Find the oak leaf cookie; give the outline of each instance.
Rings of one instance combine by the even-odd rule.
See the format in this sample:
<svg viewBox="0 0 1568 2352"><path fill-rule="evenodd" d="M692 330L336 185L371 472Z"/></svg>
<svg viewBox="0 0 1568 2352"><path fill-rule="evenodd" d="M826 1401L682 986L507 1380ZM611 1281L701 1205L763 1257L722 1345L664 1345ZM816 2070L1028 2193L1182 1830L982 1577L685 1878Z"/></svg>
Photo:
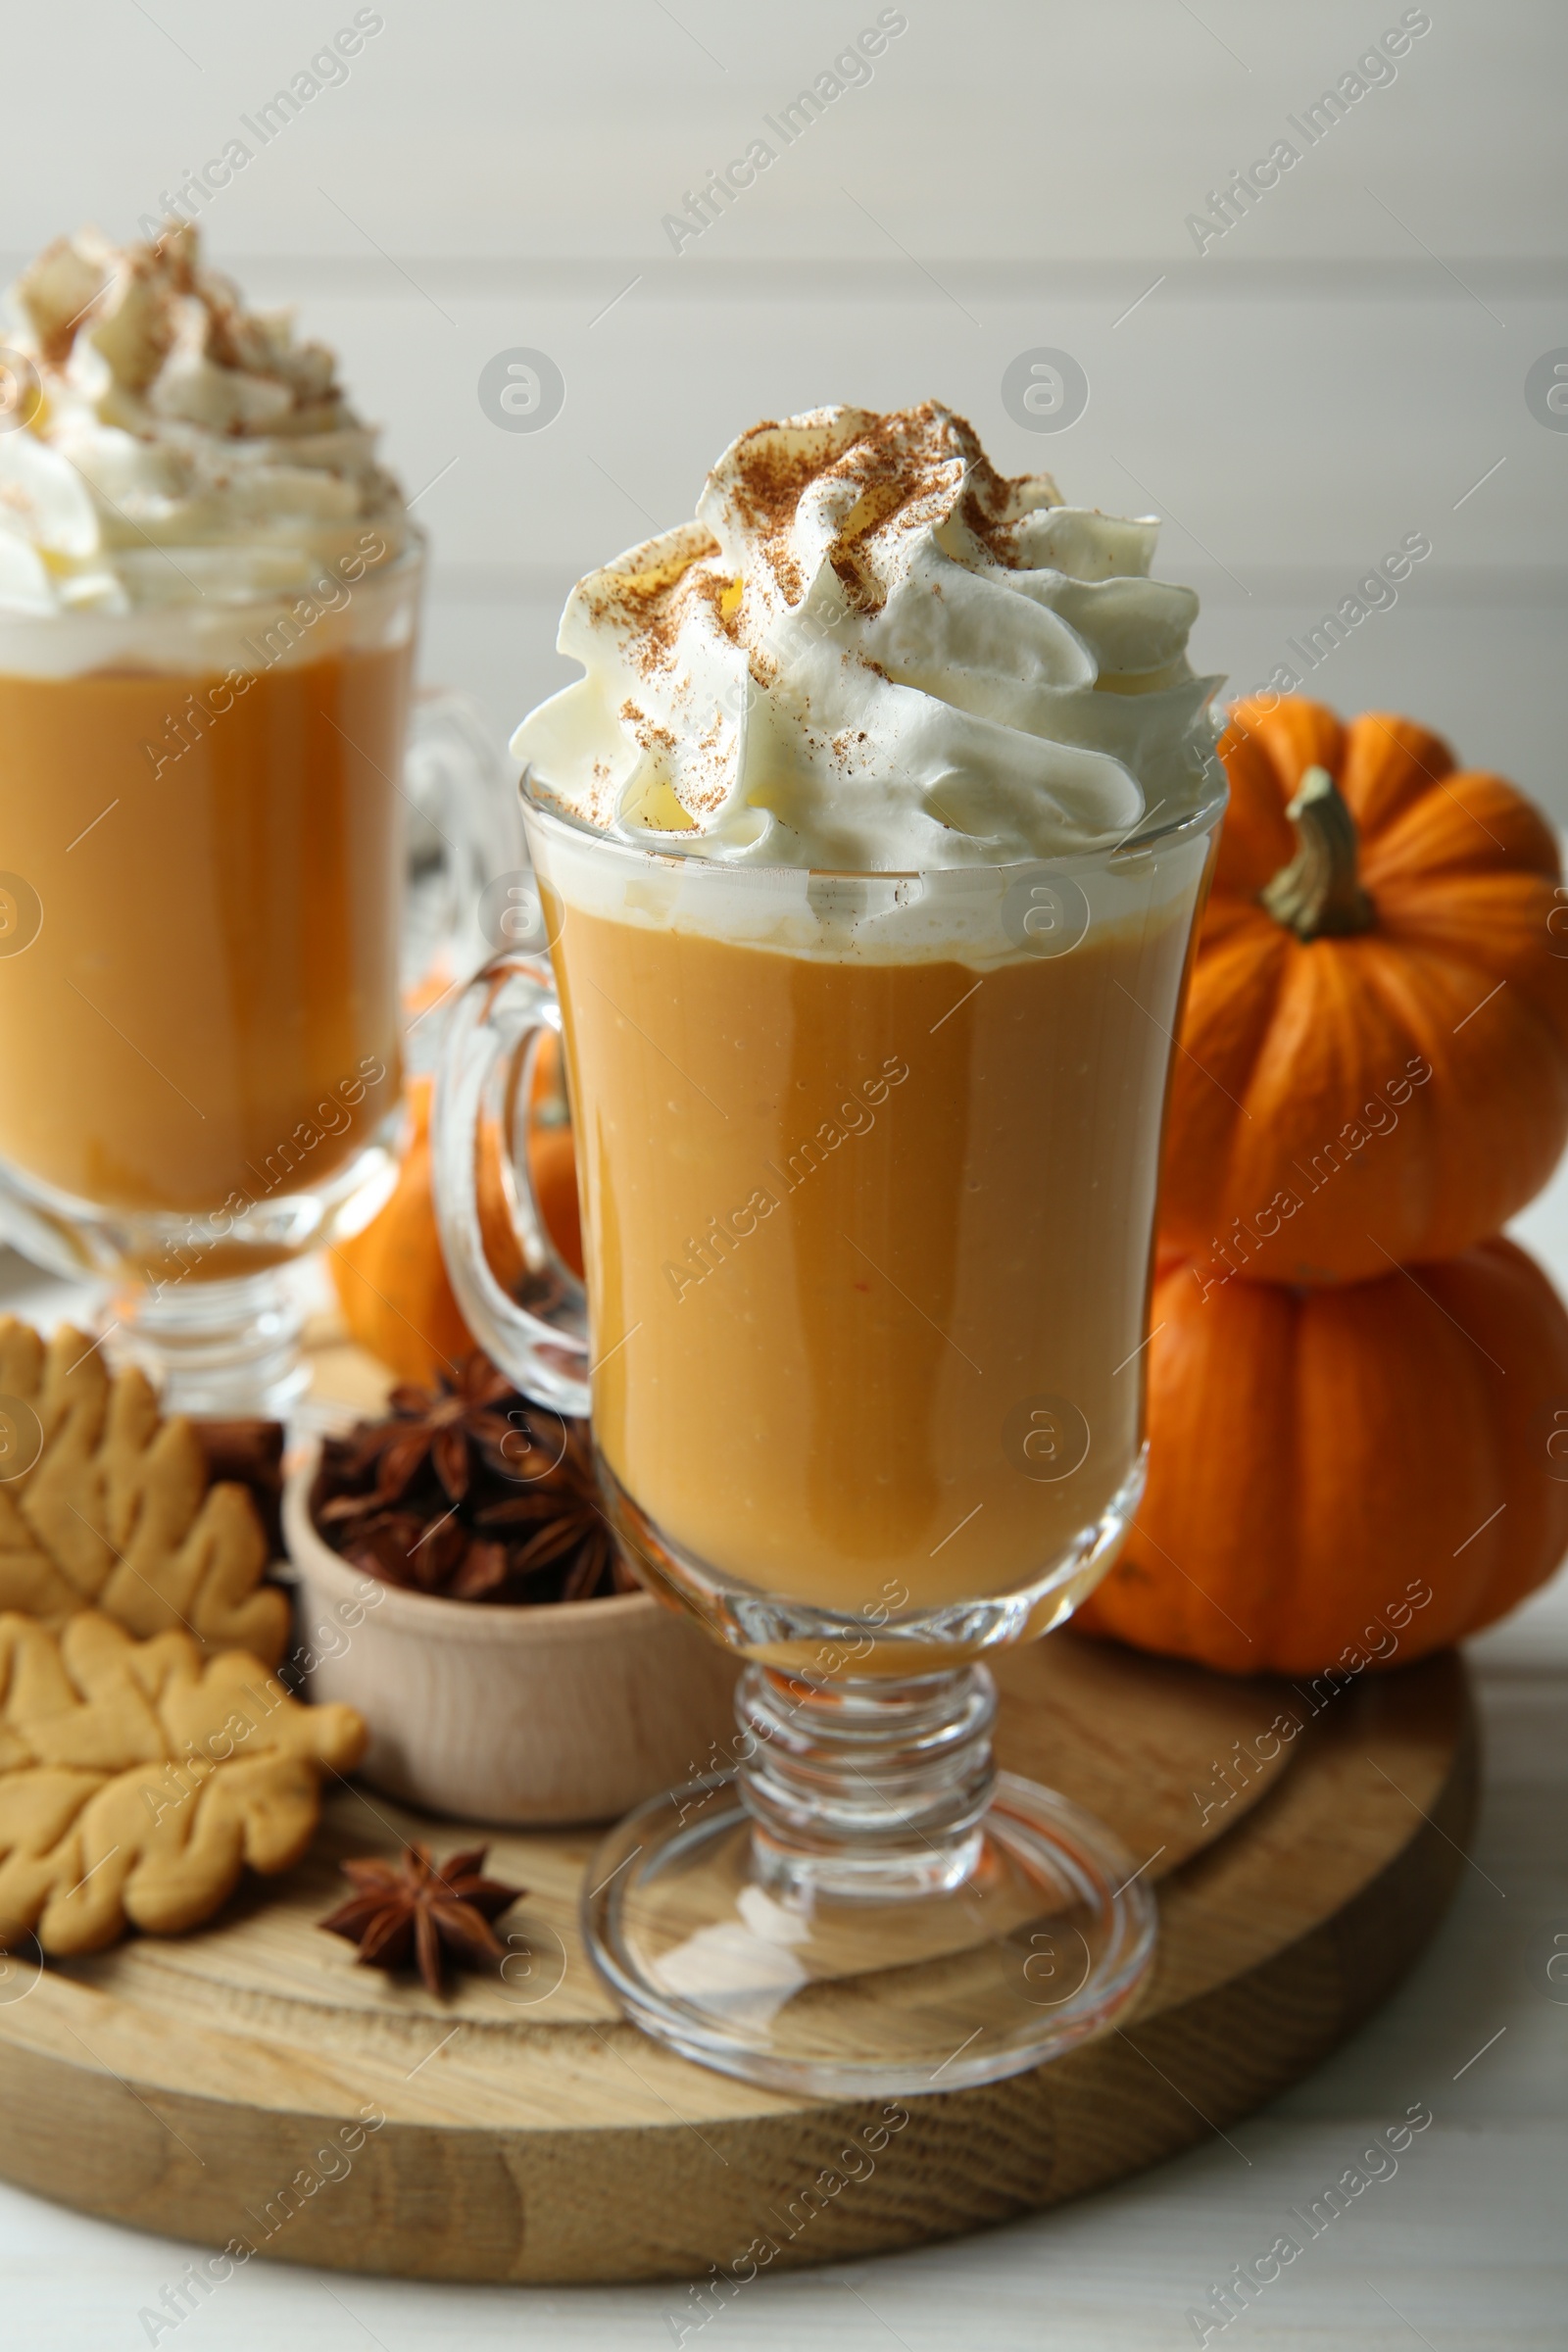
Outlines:
<svg viewBox="0 0 1568 2352"><path fill-rule="evenodd" d="M66 1326L47 1343L24 1321L0 1316L0 1452L23 1465L7 1476L0 1458L0 1610L19 1609L55 1624L84 1607L97 1607L138 1637L183 1627L207 1649L243 1648L270 1666L281 1658L291 1622L287 1595L260 1583L269 1562L269 1544L249 1492L239 1485L211 1484L202 1446L188 1420L161 1417L155 1391L138 1369L110 1371L91 1340Z"/></svg>
<svg viewBox="0 0 1568 2352"><path fill-rule="evenodd" d="M318 1824L321 1775L351 1769L368 1741L364 1719L346 1705L302 1706L256 1658L235 1650L208 1658L189 1636L172 1631L139 1642L98 1610L82 1610L56 1630L21 1613L0 1614L0 1949L33 1932L46 1953L80 1954L113 1943L129 1923L154 1934L175 1934L205 1921L230 1894L245 1864L266 1876L285 1870L302 1856Z"/></svg>

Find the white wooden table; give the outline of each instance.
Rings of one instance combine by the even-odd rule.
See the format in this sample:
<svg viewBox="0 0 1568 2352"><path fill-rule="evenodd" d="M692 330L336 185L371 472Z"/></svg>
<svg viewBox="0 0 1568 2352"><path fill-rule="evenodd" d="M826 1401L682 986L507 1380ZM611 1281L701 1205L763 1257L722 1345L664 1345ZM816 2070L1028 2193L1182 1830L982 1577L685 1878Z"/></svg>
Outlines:
<svg viewBox="0 0 1568 2352"><path fill-rule="evenodd" d="M1472 1645L1486 1732L1485 1797L1474 1856L1446 1926L1412 1977L1353 2041L1273 2106L1171 2163L1085 2202L956 2243L753 2283L699 2330L684 2287L525 2289L433 2285L255 2264L236 2274L172 2330L142 2319L198 2250L90 2220L0 2184L0 2344L14 2352L111 2352L155 2341L187 2352L448 2351L450 2347L612 2352L679 2343L718 2352L901 2345L917 2352L1166 2352L1199 2339L1187 2315L1235 2265L1251 2262L1366 2147L1369 2135L1422 2101L1435 2117L1389 2177L1373 2184L1212 2344L1398 2352L1424 2342L1438 2352L1513 2352L1568 2345L1568 1983L1553 1989L1545 1972L1554 1927L1568 1935L1568 1577ZM1568 1173L1515 1229L1568 1290ZM72 1293L0 1256L0 1305L52 1320L78 1305Z"/></svg>

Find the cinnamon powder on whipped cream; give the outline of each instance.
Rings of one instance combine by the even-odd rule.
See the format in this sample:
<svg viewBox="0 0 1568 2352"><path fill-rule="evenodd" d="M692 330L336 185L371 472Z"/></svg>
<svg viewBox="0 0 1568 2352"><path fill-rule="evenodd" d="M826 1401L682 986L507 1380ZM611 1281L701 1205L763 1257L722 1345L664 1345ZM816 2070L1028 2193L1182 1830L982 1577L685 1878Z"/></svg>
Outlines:
<svg viewBox="0 0 1568 2352"><path fill-rule="evenodd" d="M37 391L18 429L0 436L0 613L113 612L303 587L347 555L379 563L401 551L408 533L401 492L376 462L376 432L358 418L337 379L334 356L323 344L296 338L291 313L249 309L234 282L204 265L195 227L173 221L157 241L117 248L92 230L55 241L10 289L0 339L32 367Z"/></svg>
<svg viewBox="0 0 1568 2352"><path fill-rule="evenodd" d="M1068 506L1049 475L1002 476L963 418L933 402L886 414L837 407L758 424L738 437L709 475L695 518L590 572L568 600L558 643L586 673L525 719L513 744L543 794L595 828L722 861L898 871L1057 856L1123 836L1153 806L1196 806L1214 781L1213 678L1195 677L1184 656L1197 597L1148 576L1158 525Z"/></svg>

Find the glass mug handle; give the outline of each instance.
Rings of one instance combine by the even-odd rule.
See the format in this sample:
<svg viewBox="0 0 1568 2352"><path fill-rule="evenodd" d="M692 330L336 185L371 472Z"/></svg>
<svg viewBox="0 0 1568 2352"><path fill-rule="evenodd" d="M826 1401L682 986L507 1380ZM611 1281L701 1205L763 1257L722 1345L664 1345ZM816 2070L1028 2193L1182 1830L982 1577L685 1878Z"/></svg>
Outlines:
<svg viewBox="0 0 1568 2352"><path fill-rule="evenodd" d="M523 955L505 952L489 960L466 986L451 1013L438 1067L432 1116L432 1173L437 1224L452 1285L462 1312L477 1343L522 1393L565 1415L584 1417L590 1409L587 1292L554 1248L534 1190L527 1152L532 1052L546 1030L561 1038L562 1014L548 962ZM501 1189L524 1262L520 1298L508 1295L491 1268L484 1246L478 1185L481 1148L492 1132L500 1143Z"/></svg>
<svg viewBox="0 0 1568 2352"><path fill-rule="evenodd" d="M402 775L404 872L399 981L409 996L426 987L438 990L477 969L488 951L507 941L484 937L481 914L488 885L525 866L526 857L513 783L476 707L464 694L444 689L422 689L412 699Z"/></svg>

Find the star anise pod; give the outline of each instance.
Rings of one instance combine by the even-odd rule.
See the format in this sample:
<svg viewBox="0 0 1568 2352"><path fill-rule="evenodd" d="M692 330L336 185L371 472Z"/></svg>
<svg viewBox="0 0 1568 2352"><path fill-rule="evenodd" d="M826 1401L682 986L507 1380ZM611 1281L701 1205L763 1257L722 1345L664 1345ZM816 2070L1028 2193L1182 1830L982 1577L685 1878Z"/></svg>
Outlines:
<svg viewBox="0 0 1568 2352"><path fill-rule="evenodd" d="M504 1464L514 1477L532 1452L547 1460L521 1413L510 1417L496 1407L518 1402L510 1380L478 1350L467 1357L452 1380L441 1377L433 1390L405 1383L391 1390L388 1420L362 1426L347 1443L344 1472L356 1481L373 1462L375 1482L368 1495L338 1496L318 1513L324 1523L369 1506L380 1508L398 1503L428 1462L451 1503L460 1503L467 1493L477 1448L492 1465Z"/></svg>
<svg viewBox="0 0 1568 2352"><path fill-rule="evenodd" d="M577 1552L561 1598L567 1600L585 1596L596 1589L614 1552L611 1532L601 1504L590 1446L580 1427L567 1427L564 1448L557 1465L518 1494L480 1508L476 1523L486 1531L533 1528L537 1531L510 1551L506 1573L515 1576L539 1571ZM468 1597L480 1596L465 1585L472 1573L467 1563L451 1589Z"/></svg>
<svg viewBox="0 0 1568 2352"><path fill-rule="evenodd" d="M428 1847L416 1843L407 1847L396 1865L381 1857L346 1860L339 1867L358 1891L318 1926L359 1945L358 1963L394 1971L414 1959L426 1988L436 1997L443 1991L445 1959L469 1970L498 1969L507 1954L491 1924L527 1890L485 1878L482 1871L488 1848L465 1849L437 1866Z"/></svg>
<svg viewBox="0 0 1568 2352"><path fill-rule="evenodd" d="M528 1402L480 1354L466 1361L457 1381L430 1392L407 1386L393 1391L389 1417L325 1441L312 1504L317 1527L345 1559L393 1585L460 1599L519 1605L571 1600L636 1588L602 1511L588 1426Z"/></svg>
<svg viewBox="0 0 1568 2352"><path fill-rule="evenodd" d="M471 1544L471 1531L459 1521L453 1509L429 1524L414 1509L371 1510L362 1518L356 1518L345 1534L342 1555L352 1563L406 1589L432 1592L445 1590Z"/></svg>

